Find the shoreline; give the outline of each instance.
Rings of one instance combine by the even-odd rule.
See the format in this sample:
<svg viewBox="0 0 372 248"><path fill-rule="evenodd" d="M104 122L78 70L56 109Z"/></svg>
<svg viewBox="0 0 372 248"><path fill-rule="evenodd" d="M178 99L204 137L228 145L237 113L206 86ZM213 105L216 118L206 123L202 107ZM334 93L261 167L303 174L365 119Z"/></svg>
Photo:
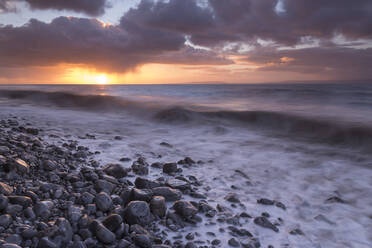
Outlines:
<svg viewBox="0 0 372 248"><path fill-rule="evenodd" d="M0 241L3 247L71 247L133 247L183 247L187 248L198 247L260 247L260 241L247 230L239 227L241 219L278 232L281 222L271 223L268 219L270 215L266 212L254 218L245 212L235 215L229 211L230 206L234 208L242 204L236 194L232 192L225 196L226 206L219 204L215 207L208 201L208 197L198 190L204 185L193 175L183 176L183 168L190 168L204 162L197 162L188 157L172 163L147 163L145 158L139 157L133 161L131 167L125 167L120 164L109 164L101 167L94 157L98 152L92 153L88 147L82 146L74 139L59 146L49 144L43 140L42 136L50 135L31 125L24 126L13 119L0 121L0 159L1 163L0 206L1 211L0 224L3 230ZM202 222L206 225L217 225L224 222L228 223L228 228L219 228L220 233L228 232L231 237L225 245L218 238L218 233L209 232L209 237L199 237L195 232L183 233L183 228L188 227L191 231L193 226ZM259 203L286 209L285 204L267 199L260 199ZM165 175L155 180L150 180L149 170ZM161 146L172 147L169 143L162 142ZM294 234L303 234L301 230L294 230ZM243 172L239 172L243 177L247 177ZM123 162L131 158L122 158ZM87 136L89 140L95 136ZM120 135L114 138L120 140Z"/></svg>
<svg viewBox="0 0 372 248"><path fill-rule="evenodd" d="M213 127L207 126L203 129L187 126L171 126L155 123L144 123L142 119L107 114L99 116L88 112L16 105L2 108L0 134L1 145L12 140L10 155L3 155L12 159L20 158L33 168L29 174L22 174L18 189L45 190L44 184L51 185L50 191L37 193L41 201L53 201L53 208L61 211L51 219L41 221L35 226L23 217L23 207L19 217L11 217L11 221L35 228L55 228L55 220L62 216L74 229L74 222L70 218L77 214L81 216L95 208L96 212L90 213L84 225L93 222L93 229L80 227L79 220L77 233L73 229L72 242L80 242L74 246L63 245L69 247L129 247L135 241L130 239L129 243L121 244L114 231L115 239L114 244L102 244L95 233L97 225L101 226L105 217L111 214L119 215L123 224L128 224L128 234L134 231L144 233L143 228L137 225L131 229L124 211L132 196L146 202L152 216L151 200L155 193L152 187L171 187L175 197L165 203L167 213L161 218L151 218L150 224L145 226L145 231L161 236L157 239L150 239L152 247L158 247L156 242L173 247L186 247L187 242L194 242L189 247L253 247L257 246L264 247L342 247L345 243L349 247L369 247L370 237L368 233L371 213L368 207L369 198L363 197L372 192L369 183L370 168L355 167L354 159L344 160L332 153L332 147L324 151L324 146L307 147L300 143L281 144L282 140L227 127L224 133L216 133ZM98 185L111 185L115 188L106 192L112 200L112 209L105 212L97 211L95 199L102 190ZM179 197L196 212L189 218L176 213L173 207ZM103 170L107 164L120 164L124 169L122 178L115 178ZM59 182L52 171L45 171L43 161L49 159L57 163L57 167L67 172L57 174ZM12 186L16 181L8 176L15 173L3 172L0 181ZM91 201L87 205L81 204L82 193L87 186L92 197L86 194ZM59 184L64 185L59 192L67 192L63 199L53 199ZM171 168L176 164L177 171L172 174L164 173L162 167L165 163ZM12 228L5 228L0 239L4 240ZM13 195L30 197L15 188ZM179 162L189 156L196 163ZM33 141L44 144L42 149L33 145ZM51 240L58 243L54 238L55 231L48 233ZM39 161L35 166L30 155L34 155ZM134 170L141 173L147 169L149 174L137 175ZM19 122L17 126L7 126L15 120ZM23 180L29 176L34 176L33 180ZM34 211L35 200L29 207ZM28 242L19 232L23 242ZM260 217L265 217L273 226ZM138 186L141 182L148 186ZM8 214L3 210L0 215ZM279 207L283 203L286 209ZM230 241L233 237L238 242ZM59 156L67 156L65 160ZM128 194L122 194L124 189ZM15 230L20 231L19 225Z"/></svg>

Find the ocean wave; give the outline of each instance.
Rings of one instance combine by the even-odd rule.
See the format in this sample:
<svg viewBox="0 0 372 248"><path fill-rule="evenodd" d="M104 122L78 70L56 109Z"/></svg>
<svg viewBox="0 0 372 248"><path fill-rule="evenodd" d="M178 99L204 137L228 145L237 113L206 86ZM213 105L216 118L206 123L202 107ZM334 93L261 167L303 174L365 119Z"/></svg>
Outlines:
<svg viewBox="0 0 372 248"><path fill-rule="evenodd" d="M227 125L238 125L250 128L255 128L273 131L280 135L296 138L305 138L318 142L336 145L344 145L355 148L372 148L372 127L364 124L357 124L349 122L304 116L281 112L259 111L204 111L200 109L190 108L188 106L170 107L168 103L164 105L157 103L134 101L130 101L119 97L96 95L81 95L65 92L48 92L32 90L0 90L0 97L11 99L29 101L35 103L49 106L51 105L59 107L95 111L114 112L127 111L138 114L143 117L148 117L156 121L169 124L174 124L207 123L213 125L213 123L222 122Z"/></svg>

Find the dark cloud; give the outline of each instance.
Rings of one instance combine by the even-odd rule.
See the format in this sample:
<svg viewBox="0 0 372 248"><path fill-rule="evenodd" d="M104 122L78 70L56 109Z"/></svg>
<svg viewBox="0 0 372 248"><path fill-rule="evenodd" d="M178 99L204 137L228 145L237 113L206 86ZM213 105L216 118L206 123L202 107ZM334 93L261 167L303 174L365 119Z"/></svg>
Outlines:
<svg viewBox="0 0 372 248"><path fill-rule="evenodd" d="M356 78L360 79L367 78L372 78L372 55L372 48L362 49L358 49L333 46L335 47L319 47L299 49L283 50L278 50L270 48L262 48L252 51L244 60L260 66L260 71L286 71L327 76L328 76L334 79L351 79Z"/></svg>
<svg viewBox="0 0 372 248"><path fill-rule="evenodd" d="M108 1L106 0L0 0L0 8L3 12L7 12L13 10L10 5L11 3L18 2L27 2L29 6L33 9L39 9L44 10L48 9L63 10L68 10L72 11L85 13L92 16L96 16L101 15L105 12L105 8L109 6Z"/></svg>
<svg viewBox="0 0 372 248"><path fill-rule="evenodd" d="M156 62L172 63L172 57L166 54L173 51L175 63L195 64L202 63L228 63L228 60L220 59L216 54L195 49L186 49L184 36L179 34L166 31L151 29L140 25L127 18L121 22L121 26L107 26L94 19L63 17L55 18L51 23L46 23L33 19L26 25L21 27L5 26L0 28L0 66L5 67L40 66L49 66L62 63L83 65L106 71L122 72L133 69L140 64Z"/></svg>

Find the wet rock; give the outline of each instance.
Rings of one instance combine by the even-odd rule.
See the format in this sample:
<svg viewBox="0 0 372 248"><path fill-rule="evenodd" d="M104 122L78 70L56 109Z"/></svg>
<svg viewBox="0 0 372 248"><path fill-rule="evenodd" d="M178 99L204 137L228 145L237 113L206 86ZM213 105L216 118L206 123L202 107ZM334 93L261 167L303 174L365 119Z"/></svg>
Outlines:
<svg viewBox="0 0 372 248"><path fill-rule="evenodd" d="M173 146L166 142L161 142L160 145L165 147L172 148Z"/></svg>
<svg viewBox="0 0 372 248"><path fill-rule="evenodd" d="M123 167L122 165L118 164L107 164L103 169L104 172L108 175L112 176L116 178L122 178L127 176L128 170Z"/></svg>
<svg viewBox="0 0 372 248"><path fill-rule="evenodd" d="M112 200L110 196L106 193L105 192L101 192L96 196L95 201L97 209L98 209L104 212L108 211L112 206Z"/></svg>
<svg viewBox="0 0 372 248"><path fill-rule="evenodd" d="M100 180L96 180L94 185L97 192L106 192L107 194L111 194L113 191L115 187L115 185L114 184L102 179L98 179Z"/></svg>
<svg viewBox="0 0 372 248"><path fill-rule="evenodd" d="M60 245L66 245L72 240L73 232L70 222L67 219L63 218L58 218L55 223L55 224L58 228L58 236L61 237L60 242L61 240Z"/></svg>
<svg viewBox="0 0 372 248"><path fill-rule="evenodd" d="M12 217L8 214L3 214L5 215L1 215L0 218L0 226L6 228L12 223Z"/></svg>
<svg viewBox="0 0 372 248"><path fill-rule="evenodd" d="M152 247L151 241L149 237L147 235L143 234L139 234L135 235L134 239L134 243L138 246L142 248L148 248Z"/></svg>
<svg viewBox="0 0 372 248"><path fill-rule="evenodd" d="M0 155L7 155L10 151L10 149L8 147L4 146L0 146Z"/></svg>
<svg viewBox="0 0 372 248"><path fill-rule="evenodd" d="M183 217L189 217L195 215L198 211L198 209L193 206L190 202L186 201L176 201L173 206L173 208L176 212L178 214Z"/></svg>
<svg viewBox="0 0 372 248"><path fill-rule="evenodd" d="M81 196L80 198L81 202L83 205L87 205L93 203L94 199L95 199L94 195L93 195L88 192L84 192Z"/></svg>
<svg viewBox="0 0 372 248"><path fill-rule="evenodd" d="M166 185L172 188L182 190L180 191L185 190L191 189L190 188L190 184L188 182L181 180L173 178L172 179L168 179L166 182Z"/></svg>
<svg viewBox="0 0 372 248"><path fill-rule="evenodd" d="M30 164L29 166L24 160L20 159L15 159L12 164L12 170L14 170L18 172L16 173L23 174L28 173L30 168Z"/></svg>
<svg viewBox="0 0 372 248"><path fill-rule="evenodd" d="M139 175L147 175L149 172L148 165L143 158L138 158L138 160L134 162L133 161L132 168L133 172Z"/></svg>
<svg viewBox="0 0 372 248"><path fill-rule="evenodd" d="M44 170L49 171L53 171L57 169L58 165L53 161L50 160L46 160L43 162L43 166Z"/></svg>
<svg viewBox="0 0 372 248"><path fill-rule="evenodd" d="M289 233L292 235L304 235L304 234L301 229L296 228L296 229L291 230Z"/></svg>
<svg viewBox="0 0 372 248"><path fill-rule="evenodd" d="M150 209L147 203L143 201L131 201L127 206L124 211L124 217L127 222L128 223L132 225L135 224L145 225L149 224L152 220L151 214L150 213Z"/></svg>
<svg viewBox="0 0 372 248"><path fill-rule="evenodd" d="M160 217L164 217L166 213L166 207L165 198L162 196L154 196L150 202L150 206L151 212L155 215L156 215Z"/></svg>
<svg viewBox="0 0 372 248"><path fill-rule="evenodd" d="M107 228L103 225L102 224L98 224L97 226L96 235L99 241L105 244L110 244L114 242L116 238L114 233L113 233Z"/></svg>
<svg viewBox="0 0 372 248"><path fill-rule="evenodd" d="M119 228L123 221L121 216L117 214L111 214L103 219L102 224L108 229L112 232L114 232Z"/></svg>
<svg viewBox="0 0 372 248"><path fill-rule="evenodd" d="M334 196L329 198L324 202L329 203L346 203L344 200L336 196Z"/></svg>
<svg viewBox="0 0 372 248"><path fill-rule="evenodd" d="M260 226L266 228L270 229L276 232L279 232L279 229L273 224L265 217L261 216L262 217L256 217L254 220L254 222L255 224Z"/></svg>
<svg viewBox="0 0 372 248"><path fill-rule="evenodd" d="M8 197L4 196L5 195L0 195L0 211L1 211L7 208L8 202L9 202Z"/></svg>
<svg viewBox="0 0 372 248"><path fill-rule="evenodd" d="M264 198L260 198L262 199L258 199L257 202L258 204L267 205L274 205L274 201Z"/></svg>
<svg viewBox="0 0 372 248"><path fill-rule="evenodd" d="M229 246L234 247L239 247L240 245L240 243L234 238L230 238L228 242Z"/></svg>
<svg viewBox="0 0 372 248"><path fill-rule="evenodd" d="M185 246L185 248L197 248L197 245L196 244L192 242L188 242Z"/></svg>
<svg viewBox="0 0 372 248"><path fill-rule="evenodd" d="M43 218L47 218L51 215L50 210L51 209L54 207L54 203L51 201L42 201L35 204L33 210L35 212L36 216Z"/></svg>
<svg viewBox="0 0 372 248"><path fill-rule="evenodd" d="M25 239L31 239L36 236L38 235L38 233L36 229L29 227L31 228L28 228L22 231L21 236Z"/></svg>
<svg viewBox="0 0 372 248"><path fill-rule="evenodd" d="M284 210L286 210L286 206L281 202L275 201L275 206Z"/></svg>
<svg viewBox="0 0 372 248"><path fill-rule="evenodd" d="M152 191L154 196L162 196L164 197L166 201L176 201L181 199L182 195L182 194L179 190L170 188L171 187L155 187L157 188L153 188Z"/></svg>
<svg viewBox="0 0 372 248"><path fill-rule="evenodd" d="M160 183L153 181L150 180L145 178L139 177L137 177L135 181L135 186L139 189L150 189L161 186Z"/></svg>
<svg viewBox="0 0 372 248"><path fill-rule="evenodd" d="M240 201L238 197L235 193L230 193L226 195L224 199L230 202L235 203L240 203Z"/></svg>
<svg viewBox="0 0 372 248"><path fill-rule="evenodd" d="M149 190L143 189L144 190L133 188L131 194L131 200L136 201L144 201L149 202L151 199L153 195L153 192Z"/></svg>
<svg viewBox="0 0 372 248"><path fill-rule="evenodd" d="M32 203L32 199L30 197L24 196L8 196L8 199L11 204L17 204L23 206L25 208L29 207Z"/></svg>
<svg viewBox="0 0 372 248"><path fill-rule="evenodd" d="M0 182L0 194L9 195L13 192L13 187L10 186L5 183Z"/></svg>
<svg viewBox="0 0 372 248"><path fill-rule="evenodd" d="M80 206L72 205L68 207L68 210L67 215L70 221L73 223L77 222L81 217L82 215L82 208Z"/></svg>
<svg viewBox="0 0 372 248"><path fill-rule="evenodd" d="M163 173L172 174L172 173L176 173L178 169L177 164L175 163L165 163L163 166Z"/></svg>
<svg viewBox="0 0 372 248"><path fill-rule="evenodd" d="M20 248L22 247L16 244L6 243L5 243L1 245L1 248Z"/></svg>
<svg viewBox="0 0 372 248"><path fill-rule="evenodd" d="M15 216L21 213L23 209L24 208L20 205L14 204L8 204L8 205L5 212L10 215Z"/></svg>
<svg viewBox="0 0 372 248"><path fill-rule="evenodd" d="M42 237L44 238L41 238L38 244L38 248L57 248L58 246L47 237Z"/></svg>
<svg viewBox="0 0 372 248"><path fill-rule="evenodd" d="M19 245L21 245L22 241L22 237L18 234L13 234L11 235L7 237L6 237L5 241L8 243Z"/></svg>

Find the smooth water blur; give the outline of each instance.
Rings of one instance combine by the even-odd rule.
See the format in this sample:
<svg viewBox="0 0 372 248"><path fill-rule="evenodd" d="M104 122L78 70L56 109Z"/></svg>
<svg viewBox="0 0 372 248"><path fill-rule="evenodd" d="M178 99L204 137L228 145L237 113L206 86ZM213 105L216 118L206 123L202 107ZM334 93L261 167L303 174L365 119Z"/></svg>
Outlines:
<svg viewBox="0 0 372 248"><path fill-rule="evenodd" d="M180 106L200 111L220 110L239 111L259 111L282 112L315 118L323 118L357 123L372 124L372 84L368 83L342 84L311 84L253 84L239 85L235 84L175 85L32 85L0 86L0 89L17 90L29 90L55 92L67 92L82 95L116 96L131 101L156 103L168 106Z"/></svg>

